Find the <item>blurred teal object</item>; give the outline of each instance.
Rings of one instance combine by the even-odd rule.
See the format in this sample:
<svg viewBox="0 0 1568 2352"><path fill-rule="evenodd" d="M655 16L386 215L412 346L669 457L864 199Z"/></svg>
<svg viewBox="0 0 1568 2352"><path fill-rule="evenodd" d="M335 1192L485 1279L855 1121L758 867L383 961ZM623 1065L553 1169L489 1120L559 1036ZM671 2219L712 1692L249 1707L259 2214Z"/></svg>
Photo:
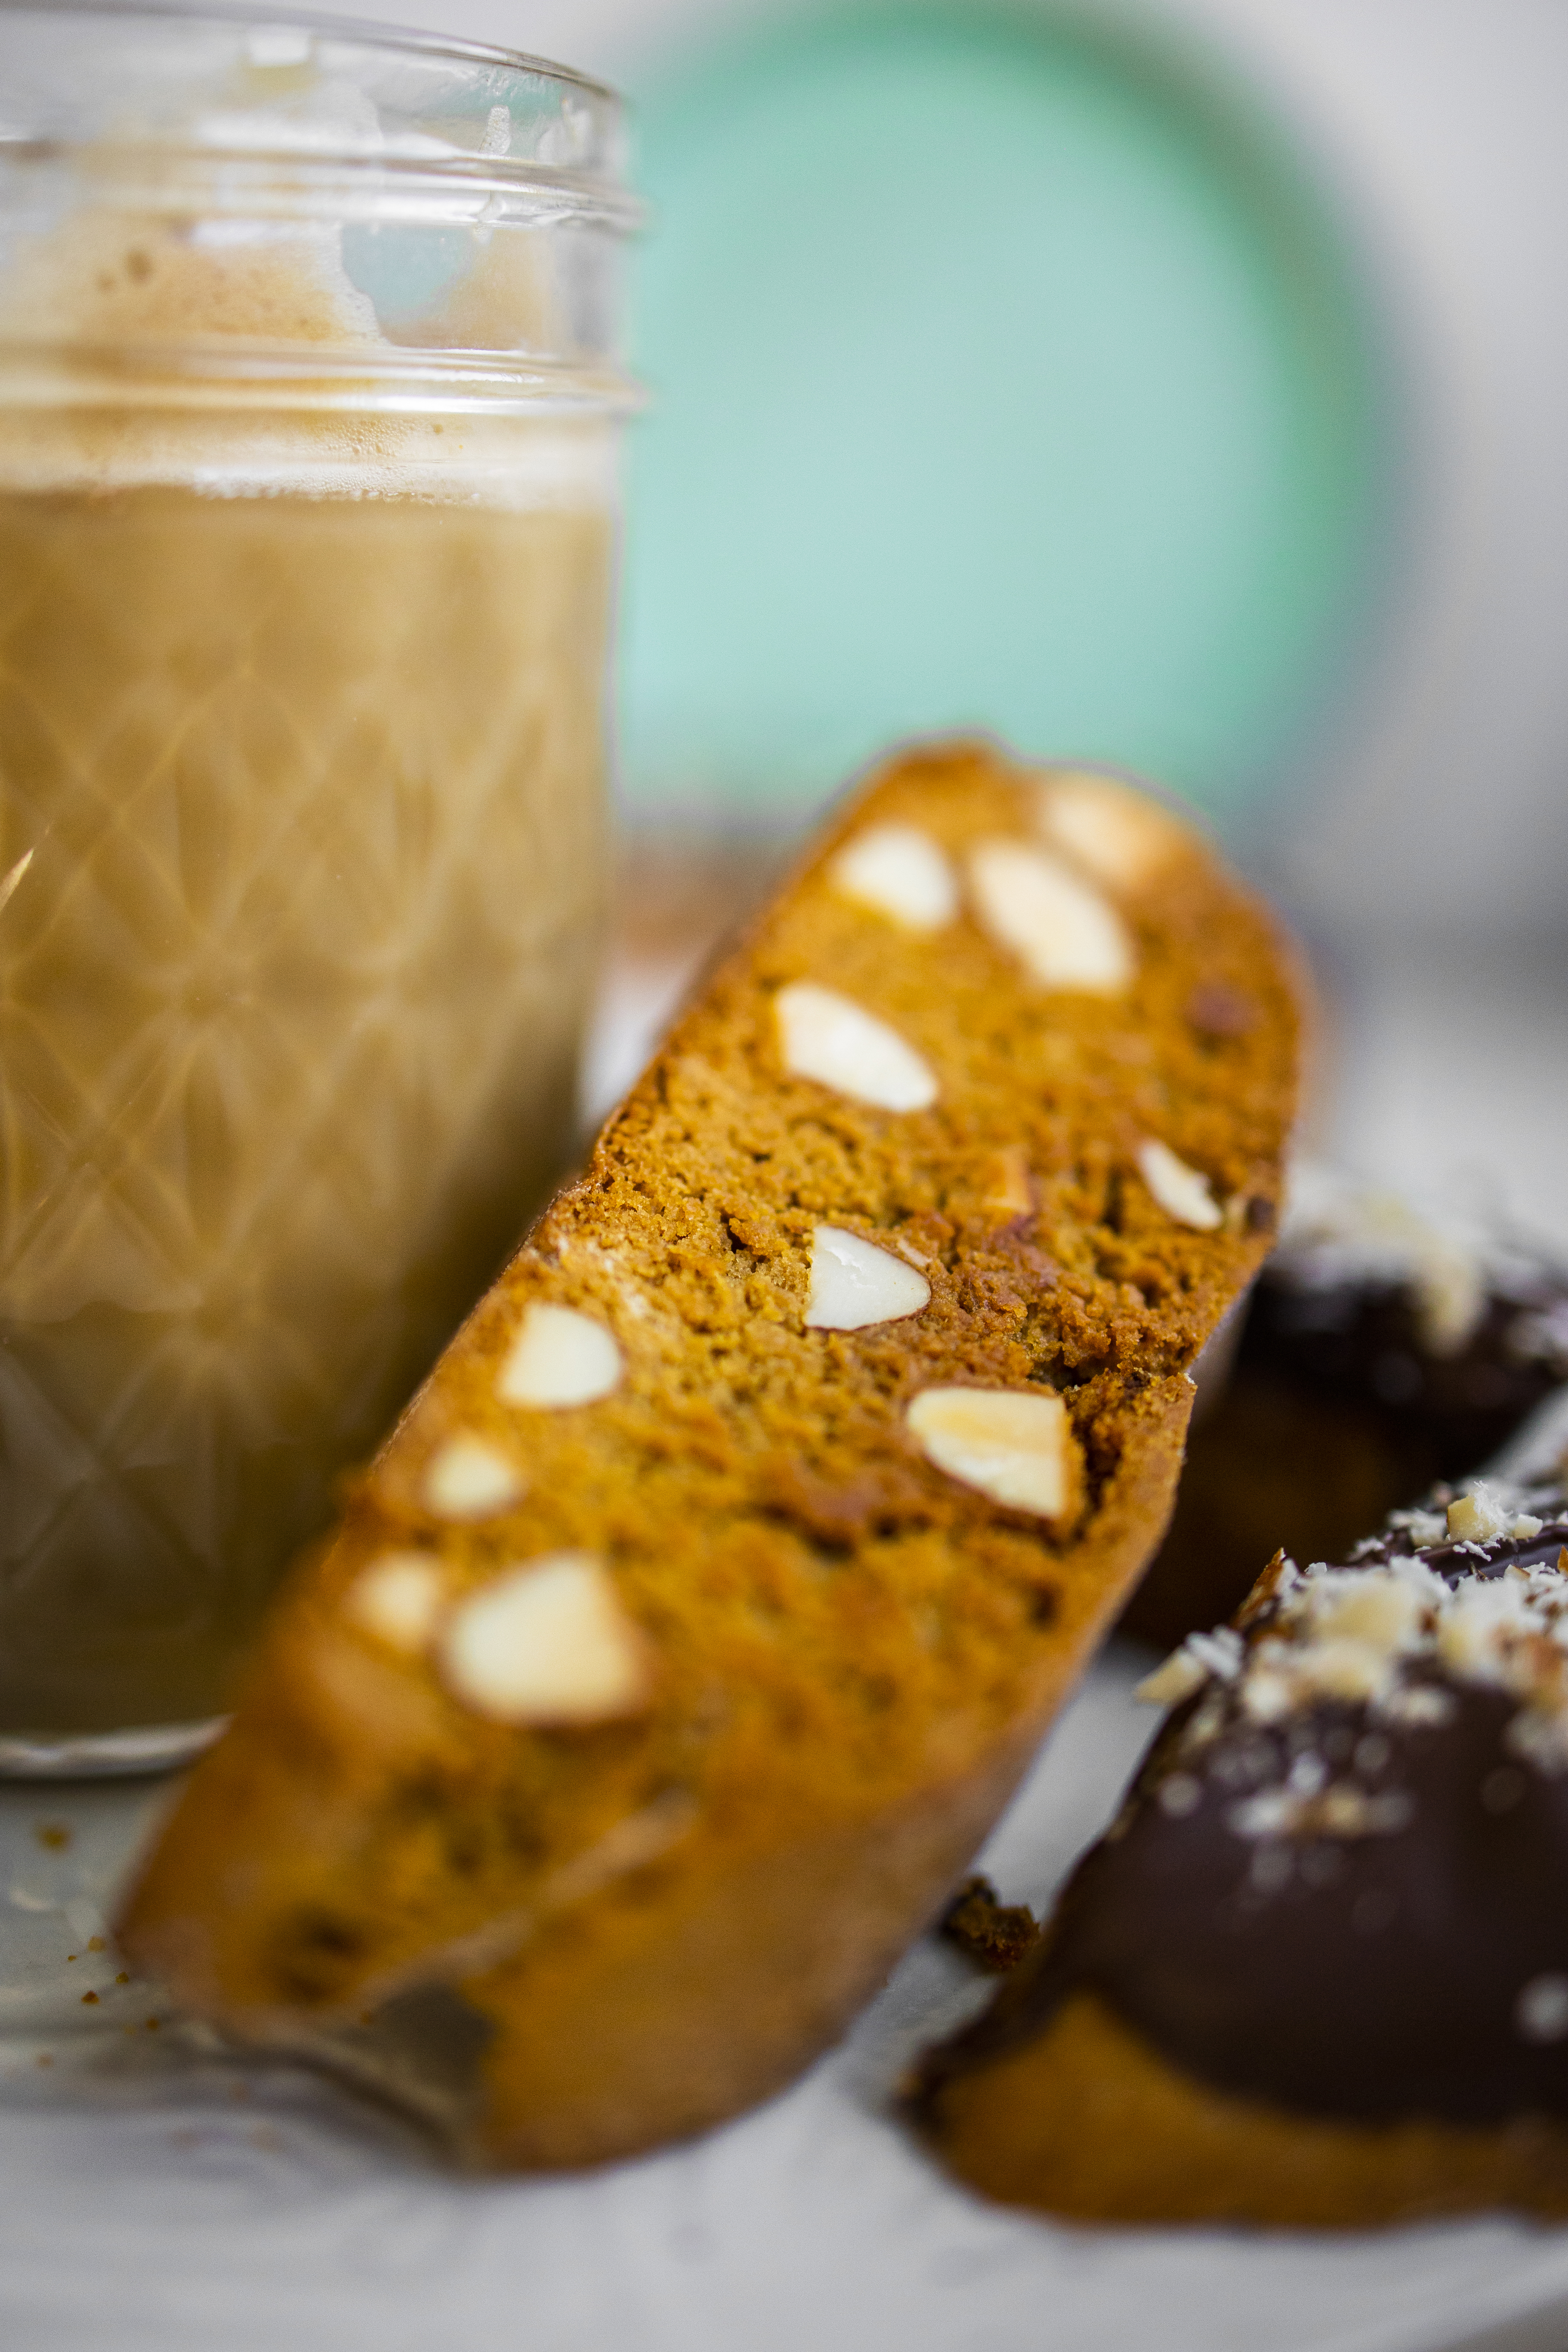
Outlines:
<svg viewBox="0 0 1568 2352"><path fill-rule="evenodd" d="M988 727L1028 750L1108 761L1154 773L1221 819L1257 811L1346 688L1377 592L1390 509L1385 375L1366 295L1329 208L1266 119L1168 39L1045 13L958 8L811 16L700 57L639 99L639 176L655 215L639 262L634 358L655 400L634 441L627 554L622 743L631 803L745 817L795 817L892 737L936 729Z"/></svg>

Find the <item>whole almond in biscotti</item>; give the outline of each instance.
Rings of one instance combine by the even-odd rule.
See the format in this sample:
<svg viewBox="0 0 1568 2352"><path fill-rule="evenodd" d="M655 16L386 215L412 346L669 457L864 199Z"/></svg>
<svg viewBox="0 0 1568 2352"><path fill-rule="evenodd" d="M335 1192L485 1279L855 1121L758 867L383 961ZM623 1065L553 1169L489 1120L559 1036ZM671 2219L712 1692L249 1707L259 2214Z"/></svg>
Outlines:
<svg viewBox="0 0 1568 2352"><path fill-rule="evenodd" d="M125 1947L232 2034L318 2054L418 2105L483 2161L583 2164L700 2128L784 2084L832 2038L951 1890L1158 1537L1170 1505L1192 1393L1187 1369L1268 1246L1294 1096L1297 1023L1288 957L1267 915L1172 812L1120 781L1014 765L984 745L957 742L900 757L857 795L687 1013L566 1190L456 1339L270 1625L226 1736L196 1769L123 1908ZM1248 1010L1225 1034L1191 1023L1187 1009L1221 988Z"/></svg>

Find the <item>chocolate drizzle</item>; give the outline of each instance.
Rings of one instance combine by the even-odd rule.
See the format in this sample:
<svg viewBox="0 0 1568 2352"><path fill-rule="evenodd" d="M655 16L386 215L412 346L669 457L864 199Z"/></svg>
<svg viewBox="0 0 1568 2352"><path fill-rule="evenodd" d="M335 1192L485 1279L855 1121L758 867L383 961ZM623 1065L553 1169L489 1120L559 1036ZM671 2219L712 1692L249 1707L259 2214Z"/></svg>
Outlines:
<svg viewBox="0 0 1568 2352"><path fill-rule="evenodd" d="M1477 2125L1527 2112L1568 2116L1568 1580L1559 1570L1568 1528L1558 1495L1533 1503L1545 1526L1479 1543L1418 1542L1434 1526L1413 1514L1321 1584L1279 1570L1233 1628L1196 1644L1214 1668L1160 1732L1117 1822L1070 1879L1044 1946L985 2016L930 2062L926 2087L1032 2038L1073 1991L1091 1990L1174 2064L1222 2088L1300 2111L1373 2121L1424 2114ZM1429 1596L1384 1686L1355 1697L1328 1685L1354 1679L1334 1624L1350 1622L1343 1605L1403 1608L1410 1592ZM1444 1580L1452 1609L1431 1582L1398 1566L1415 1560Z"/></svg>

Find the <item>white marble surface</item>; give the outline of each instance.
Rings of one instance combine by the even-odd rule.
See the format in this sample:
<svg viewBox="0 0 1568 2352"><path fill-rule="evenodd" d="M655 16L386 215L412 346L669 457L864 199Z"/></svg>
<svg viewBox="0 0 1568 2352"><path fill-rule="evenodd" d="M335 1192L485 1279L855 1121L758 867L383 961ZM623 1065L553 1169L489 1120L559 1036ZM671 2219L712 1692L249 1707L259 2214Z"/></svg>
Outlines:
<svg viewBox="0 0 1568 2352"><path fill-rule="evenodd" d="M942 2178L889 2115L888 2096L907 2054L983 1998L984 1986L956 1955L922 1941L845 2042L789 2093L696 2144L581 2178L475 2182L452 2177L396 2121L292 2069L241 2066L142 2026L147 1999L115 1984L111 1954L65 1961L91 1930L144 1792L13 1790L0 1796L7 1931L20 1919L37 1960L26 2020L14 2000L0 2103L0 2338L10 2352L1556 2352L1568 2340L1568 2235L1500 2221L1325 2241L1219 2232L1083 2232L986 2208ZM984 1856L1000 1887L1037 1901L1101 1821L1150 1727L1128 1696L1142 1660L1114 1652L1095 1671ZM74 2057L62 2021L88 2014L99 2022ZM73 1828L71 1843L52 1852L37 1843L37 1823ZM104 1998L85 2013L79 1991L89 1969Z"/></svg>

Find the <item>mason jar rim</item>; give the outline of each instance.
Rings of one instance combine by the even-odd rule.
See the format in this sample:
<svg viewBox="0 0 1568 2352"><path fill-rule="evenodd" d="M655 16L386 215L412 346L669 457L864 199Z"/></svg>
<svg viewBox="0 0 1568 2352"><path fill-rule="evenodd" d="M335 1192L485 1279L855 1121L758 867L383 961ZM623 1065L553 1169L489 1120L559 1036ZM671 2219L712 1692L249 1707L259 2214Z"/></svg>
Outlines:
<svg viewBox="0 0 1568 2352"><path fill-rule="evenodd" d="M228 5L228 0L194 6L182 0L133 0L133 5L121 5L121 0L0 0L0 16L24 15L58 19L97 17L132 22L142 18L209 23L270 33L300 31L331 37L349 44L492 65L576 86L620 108L623 100L612 86L574 68L533 53L392 24L386 20L343 16L329 11Z"/></svg>
<svg viewBox="0 0 1568 2352"><path fill-rule="evenodd" d="M619 228L635 227L643 212L621 178L624 110L609 87L579 71L523 52L331 15L218 5L181 5L181 0L0 0L0 164L61 162L89 152L111 177L117 166L133 178L151 169L180 180L193 169L232 168L239 203L255 205L256 183L269 165L306 181L348 173L405 184L416 205L444 188L468 199L494 198L500 210L539 198L554 214L587 215ZM129 87L110 85L100 55L133 58L133 44L157 52L157 68ZM73 65L106 72L101 94L70 79ZM317 66L318 105L299 76L303 65ZM89 60L80 49L89 32L95 45Z"/></svg>

